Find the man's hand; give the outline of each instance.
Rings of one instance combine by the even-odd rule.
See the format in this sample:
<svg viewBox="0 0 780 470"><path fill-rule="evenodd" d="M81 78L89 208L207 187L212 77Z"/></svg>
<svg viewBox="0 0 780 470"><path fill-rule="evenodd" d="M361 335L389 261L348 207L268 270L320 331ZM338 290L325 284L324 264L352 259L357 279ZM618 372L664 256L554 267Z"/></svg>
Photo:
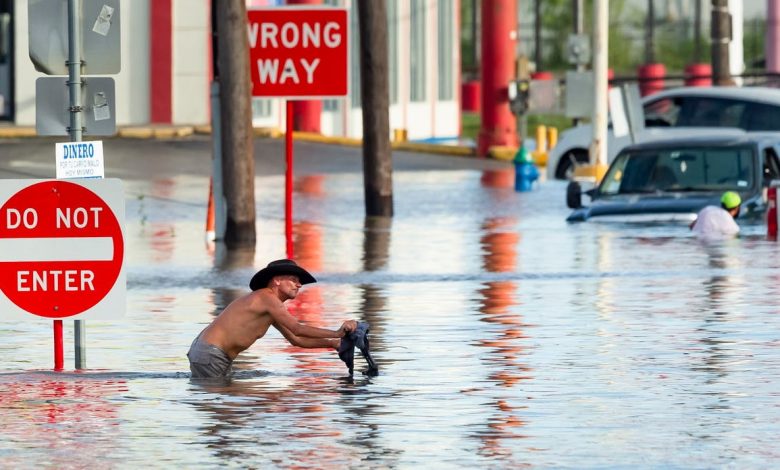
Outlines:
<svg viewBox="0 0 780 470"><path fill-rule="evenodd" d="M357 322L354 320L347 320L349 321L345 321L339 329L339 331L343 332L345 334L355 330L357 327Z"/></svg>

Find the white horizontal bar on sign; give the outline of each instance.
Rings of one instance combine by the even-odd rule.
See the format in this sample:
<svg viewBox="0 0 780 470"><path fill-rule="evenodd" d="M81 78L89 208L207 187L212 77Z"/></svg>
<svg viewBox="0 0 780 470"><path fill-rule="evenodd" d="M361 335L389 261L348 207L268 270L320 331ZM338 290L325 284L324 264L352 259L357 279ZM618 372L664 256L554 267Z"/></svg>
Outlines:
<svg viewBox="0 0 780 470"><path fill-rule="evenodd" d="M68 237L64 238L0 238L0 262L36 262L59 261L109 261L113 259L113 239L109 237Z"/></svg>

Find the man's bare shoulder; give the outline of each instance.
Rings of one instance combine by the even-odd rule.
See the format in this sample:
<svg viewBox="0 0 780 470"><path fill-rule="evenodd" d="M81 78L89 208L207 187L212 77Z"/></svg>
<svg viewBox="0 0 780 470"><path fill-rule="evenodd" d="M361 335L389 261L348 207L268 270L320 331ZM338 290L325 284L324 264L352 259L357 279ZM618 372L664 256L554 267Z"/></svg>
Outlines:
<svg viewBox="0 0 780 470"><path fill-rule="evenodd" d="M244 298L251 307L252 310L258 313L268 313L269 310L279 308L283 306L282 301L269 290L264 288L256 290L245 295Z"/></svg>

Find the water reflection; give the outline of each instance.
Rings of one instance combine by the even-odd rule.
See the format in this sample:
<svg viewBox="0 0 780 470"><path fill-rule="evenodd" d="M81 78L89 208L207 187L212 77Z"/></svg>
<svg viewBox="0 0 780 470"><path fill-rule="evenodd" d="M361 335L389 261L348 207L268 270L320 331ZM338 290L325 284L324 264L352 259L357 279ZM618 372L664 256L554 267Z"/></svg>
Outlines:
<svg viewBox="0 0 780 470"><path fill-rule="evenodd" d="M495 334L490 338L477 341L478 346L485 348L488 352L482 358L489 366L488 382L497 384L499 388L489 388L490 405L495 410L488 418L487 429L477 435L481 442L480 454L492 458L512 459L513 455L512 446L506 444L513 439L525 436L518 430L526 424L519 414L522 407L512 404L517 397L513 390L519 381L530 379L530 368L521 358L526 353L520 341L526 338L522 319L514 307L518 306L516 281L486 281L479 291L482 297L481 308L482 320L496 326ZM518 272L518 257L517 246L521 238L515 229L516 222L515 218L489 218L482 225L483 234L480 240L483 253L483 269L487 272Z"/></svg>
<svg viewBox="0 0 780 470"><path fill-rule="evenodd" d="M383 466L390 465L399 453L382 445L381 433L371 418L381 415L381 408L366 397L362 385L345 385L341 379L311 374L295 374L288 376L271 375L252 379L236 379L226 383L203 381L191 382L192 406L202 414L200 436L223 464L252 465L262 467L270 465L287 468L334 468L338 466L349 466L356 461L381 459ZM332 416L346 416L349 422L334 423Z"/></svg>
<svg viewBox="0 0 780 470"><path fill-rule="evenodd" d="M241 270L245 270L250 273L254 267L254 263L255 251L254 247L248 247L232 249L228 249L225 244L221 242L216 242L213 260L214 271L218 274L226 275L234 271ZM247 289L239 289L219 287L214 287L212 291L213 308L212 315L216 316L230 303L242 295L247 294ZM246 279L246 287L249 283L249 279Z"/></svg>
<svg viewBox="0 0 780 470"><path fill-rule="evenodd" d="M5 410L0 428L0 451L4 468L27 468L30 461L25 448L47 453L47 464L55 468L71 468L75 455L79 461L95 464L112 461L112 456L120 445L115 428L121 424L120 408L112 402L112 398L129 392L125 380L115 379L105 380L44 373L0 374L0 410Z"/></svg>
<svg viewBox="0 0 780 470"><path fill-rule="evenodd" d="M306 195L316 197L322 197L326 195L324 188L325 175L321 174L308 174L296 178L294 185L294 191Z"/></svg>
<svg viewBox="0 0 780 470"><path fill-rule="evenodd" d="M381 367L392 363L392 361L385 361L383 357L376 355L376 351L382 351L385 345L383 340L386 324L387 305L388 301L386 287L369 284L360 284L359 288L362 292L362 303L360 309L363 319L371 325L371 347L381 371ZM392 223L392 218L386 217L366 217L364 221L363 262L363 272L369 272L380 271L386 269L389 261Z"/></svg>
<svg viewBox="0 0 780 470"><path fill-rule="evenodd" d="M514 188L515 172L513 168L503 168L501 169L488 169L482 171L481 180L481 184L486 187L495 188Z"/></svg>
<svg viewBox="0 0 780 470"><path fill-rule="evenodd" d="M176 246L175 227L172 221L151 220L150 225L150 233L148 237L150 252L153 254L152 259L156 264L172 260ZM159 200L164 200L171 199L176 189L176 181L172 178L156 178L151 181L149 190L152 198Z"/></svg>
<svg viewBox="0 0 780 470"><path fill-rule="evenodd" d="M307 220L302 220L294 224L293 232L294 236L293 243L296 262L310 272L316 273L322 271L323 266L322 229L318 224ZM300 290L298 296L286 303L289 312L300 321L314 326L330 328L323 319L324 304L322 292L322 288L317 284L310 284ZM321 372L331 369L334 363L335 355L333 350L319 350L299 348L284 342L283 351L291 355L295 360L294 367L300 371ZM311 195L321 195L323 175L313 175L299 179L297 185L299 190ZM321 351L327 351L328 355L323 355Z"/></svg>
<svg viewBox="0 0 780 470"><path fill-rule="evenodd" d="M708 264L716 274L703 282L703 289L706 294L703 307L704 321L697 331L703 335L700 340L705 352L702 358L703 365L694 364L694 369L711 374L705 383L714 384L727 376L731 365L740 358L737 350L740 346L730 335L728 323L732 322L742 316L741 308L742 302L741 294L746 291L746 280L730 271L740 266L739 260L733 255L734 246L731 240L726 243L703 243L702 247L708 258ZM724 396L721 401L727 402L728 398Z"/></svg>
<svg viewBox="0 0 780 470"><path fill-rule="evenodd" d="M344 367L332 351L291 351L279 334L264 338L240 356L233 382L211 386L189 382L185 352L194 335L232 300L246 293L253 270L283 250L280 201L257 224L275 233L261 239L259 254L240 251L205 253L202 233L203 179L193 181L187 199L201 204L145 204L142 224L128 232L128 246L136 248L128 274L128 317L123 321L90 323L89 346L116 378L45 374L30 369L51 364L51 325L18 322L1 327L2 368L15 374L0 374L0 467L73 467L76 455L89 467L278 468L413 468L417 467L516 468L521 465L556 468L706 467L771 468L777 467L779 340L777 245L755 236L712 247L699 245L686 229L596 224L566 225L565 186L550 182L530 193L514 193L508 171L399 172L397 182L413 192L397 191L399 210L393 220L363 218L362 176L343 163L332 191L323 177L296 184L295 248L299 259L324 282L309 286L291 309L309 322L331 326L346 315L370 320L373 346L381 363L380 376L347 378ZM173 229L160 231L155 249L150 243L152 222L171 223ZM267 180L280 189L282 177ZM144 180L138 193L149 194ZM185 181L178 177L180 199Z"/></svg>

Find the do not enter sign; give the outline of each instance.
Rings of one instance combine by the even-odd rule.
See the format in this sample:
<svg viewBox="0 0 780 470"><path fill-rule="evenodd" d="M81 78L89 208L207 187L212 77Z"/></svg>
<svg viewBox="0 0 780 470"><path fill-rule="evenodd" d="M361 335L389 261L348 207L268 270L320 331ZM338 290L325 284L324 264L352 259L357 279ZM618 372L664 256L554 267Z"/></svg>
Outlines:
<svg viewBox="0 0 780 470"><path fill-rule="evenodd" d="M30 314L52 319L73 318L85 319L122 317L125 309L124 248L123 226L124 222L124 198L121 182L116 179L73 181L61 180L40 181L26 180L3 180L0 184L0 292L0 316L8 317L9 313Z"/></svg>

